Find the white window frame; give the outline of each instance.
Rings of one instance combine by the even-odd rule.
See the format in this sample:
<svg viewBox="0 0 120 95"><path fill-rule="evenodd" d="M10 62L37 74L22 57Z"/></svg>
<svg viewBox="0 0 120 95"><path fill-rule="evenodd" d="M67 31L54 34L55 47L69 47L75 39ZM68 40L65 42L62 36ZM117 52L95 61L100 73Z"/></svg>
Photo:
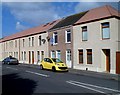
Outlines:
<svg viewBox="0 0 120 95"><path fill-rule="evenodd" d="M53 49L51 52L51 58L53 58L53 56L52 56L54 51L54 54L55 52ZM55 55L54 59L56 56L57 55Z"/></svg>
<svg viewBox="0 0 120 95"><path fill-rule="evenodd" d="M58 50L56 52L56 58L58 58L58 53L60 53L60 58L58 59L61 59L61 52L62 51Z"/></svg>
<svg viewBox="0 0 120 95"><path fill-rule="evenodd" d="M71 30L69 29L65 31L65 43L71 43L71 39L69 42L67 41L68 37L67 35L69 32L71 37Z"/></svg>
<svg viewBox="0 0 120 95"><path fill-rule="evenodd" d="M58 33L56 32L55 31L53 34L53 45L57 45L58 44ZM57 43L55 43L55 36L57 35ZM56 35L55 33L56 33L57 33Z"/></svg>

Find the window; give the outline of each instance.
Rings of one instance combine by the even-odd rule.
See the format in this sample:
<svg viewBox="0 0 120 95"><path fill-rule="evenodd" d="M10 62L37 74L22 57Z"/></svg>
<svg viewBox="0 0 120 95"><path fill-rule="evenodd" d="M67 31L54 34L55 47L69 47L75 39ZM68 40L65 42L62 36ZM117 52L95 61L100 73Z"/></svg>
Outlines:
<svg viewBox="0 0 120 95"><path fill-rule="evenodd" d="M67 43L71 42L71 33L70 29L64 32L66 32L66 43Z"/></svg>
<svg viewBox="0 0 120 95"><path fill-rule="evenodd" d="M15 47L17 47L17 40L15 40Z"/></svg>
<svg viewBox="0 0 120 95"><path fill-rule="evenodd" d="M49 63L54 63L50 60L52 59L47 58L46 61Z"/></svg>
<svg viewBox="0 0 120 95"><path fill-rule="evenodd" d="M105 22L107 23L102 23L102 39L109 39L110 37L110 33L109 22Z"/></svg>
<svg viewBox="0 0 120 95"><path fill-rule="evenodd" d="M66 56L67 62L71 61L71 50L69 48L66 52Z"/></svg>
<svg viewBox="0 0 120 95"><path fill-rule="evenodd" d="M58 36L56 31L53 35L53 44L57 44L58 42Z"/></svg>
<svg viewBox="0 0 120 95"><path fill-rule="evenodd" d="M45 59L44 58L44 51L41 51L41 60Z"/></svg>
<svg viewBox="0 0 120 95"><path fill-rule="evenodd" d="M82 41L87 41L88 39L87 26L83 26L85 27L82 27Z"/></svg>
<svg viewBox="0 0 120 95"><path fill-rule="evenodd" d="M24 56L22 51L22 56L21 60L23 60L23 56Z"/></svg>
<svg viewBox="0 0 120 95"><path fill-rule="evenodd" d="M24 50L24 60L26 60L26 52Z"/></svg>
<svg viewBox="0 0 120 95"><path fill-rule="evenodd" d="M56 53L56 58L61 59L61 54L60 50L57 50Z"/></svg>
<svg viewBox="0 0 120 95"><path fill-rule="evenodd" d="M92 64L92 49L87 49L87 64Z"/></svg>
<svg viewBox="0 0 120 95"><path fill-rule="evenodd" d="M31 46L30 41L31 43L31 38L29 38L29 48Z"/></svg>
<svg viewBox="0 0 120 95"><path fill-rule="evenodd" d="M79 50L79 63L82 64L83 64L83 50Z"/></svg>
<svg viewBox="0 0 120 95"><path fill-rule="evenodd" d="M39 43L39 47L41 44L41 36L39 36L39 42L38 40Z"/></svg>
<svg viewBox="0 0 120 95"><path fill-rule="evenodd" d="M34 37L32 37L32 46L34 46Z"/></svg>
<svg viewBox="0 0 120 95"><path fill-rule="evenodd" d="M6 43L6 50L7 48L7 41Z"/></svg>
<svg viewBox="0 0 120 95"><path fill-rule="evenodd" d="M23 48L25 44L25 39L23 39Z"/></svg>
<svg viewBox="0 0 120 95"><path fill-rule="evenodd" d="M37 62L41 61L40 60L40 51L37 51Z"/></svg>
<svg viewBox="0 0 120 95"><path fill-rule="evenodd" d="M51 58L55 58L55 51L51 51Z"/></svg>

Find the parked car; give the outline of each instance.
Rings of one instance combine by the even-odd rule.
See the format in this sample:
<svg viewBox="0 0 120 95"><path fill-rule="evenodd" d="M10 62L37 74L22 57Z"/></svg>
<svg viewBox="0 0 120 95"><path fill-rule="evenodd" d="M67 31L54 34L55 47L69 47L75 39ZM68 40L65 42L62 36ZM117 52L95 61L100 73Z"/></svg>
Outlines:
<svg viewBox="0 0 120 95"><path fill-rule="evenodd" d="M19 63L18 59L11 56L10 56L6 58L1 62L4 64L14 64L18 65Z"/></svg>
<svg viewBox="0 0 120 95"><path fill-rule="evenodd" d="M68 71L68 69L67 65L60 60L61 59L55 58L45 58L41 61L40 68L43 69L49 69L53 71Z"/></svg>

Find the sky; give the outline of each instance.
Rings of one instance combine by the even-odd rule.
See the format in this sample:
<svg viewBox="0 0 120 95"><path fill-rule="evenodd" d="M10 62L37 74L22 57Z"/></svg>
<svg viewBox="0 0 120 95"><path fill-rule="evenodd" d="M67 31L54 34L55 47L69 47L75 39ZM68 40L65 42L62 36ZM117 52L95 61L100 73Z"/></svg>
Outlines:
<svg viewBox="0 0 120 95"><path fill-rule="evenodd" d="M30 28L41 25L42 24L46 24L44 23L50 22L54 20L62 18L73 14L89 10L93 8L99 7L105 5L110 5L118 10L118 2L4 2L0 3L0 18L1 22L0 25L0 29L3 29L1 30L0 31L0 38L14 34L18 32L20 32L29 28Z"/></svg>

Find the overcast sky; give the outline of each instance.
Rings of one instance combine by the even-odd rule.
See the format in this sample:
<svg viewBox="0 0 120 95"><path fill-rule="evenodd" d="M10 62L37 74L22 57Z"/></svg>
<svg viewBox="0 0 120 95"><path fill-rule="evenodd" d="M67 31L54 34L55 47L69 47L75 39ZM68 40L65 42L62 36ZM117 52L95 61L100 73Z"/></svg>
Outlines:
<svg viewBox="0 0 120 95"><path fill-rule="evenodd" d="M2 7L0 2L0 6L2 9L2 14L0 13L0 19L2 15L2 36L2 37L10 35L20 31L22 31L26 29L41 25L54 20L71 15L77 13L92 9L93 8L99 7L105 5L110 5L115 8L118 9L118 3L116 2L113 3L109 2L76 2L21 2L17 3L13 2L2 2ZM0 28L1 30L1 26ZM0 36L1 38L1 34Z"/></svg>

